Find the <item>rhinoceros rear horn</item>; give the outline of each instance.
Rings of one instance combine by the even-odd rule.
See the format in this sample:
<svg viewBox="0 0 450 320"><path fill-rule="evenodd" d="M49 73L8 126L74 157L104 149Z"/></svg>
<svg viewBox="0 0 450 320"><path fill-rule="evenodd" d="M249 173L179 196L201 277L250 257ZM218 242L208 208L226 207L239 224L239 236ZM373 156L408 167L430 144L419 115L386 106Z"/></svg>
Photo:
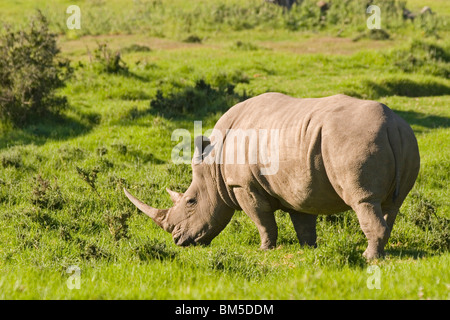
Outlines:
<svg viewBox="0 0 450 320"><path fill-rule="evenodd" d="M184 195L181 193L179 193L171 190L167 188L166 189L166 190L169 194L173 203L175 203Z"/></svg>
<svg viewBox="0 0 450 320"><path fill-rule="evenodd" d="M151 218L158 225L165 230L169 232L173 231L172 230L171 226L168 224L167 220L167 216L168 210L166 209L157 209L150 206L137 199L124 188L124 192L125 194L132 203L141 211Z"/></svg>

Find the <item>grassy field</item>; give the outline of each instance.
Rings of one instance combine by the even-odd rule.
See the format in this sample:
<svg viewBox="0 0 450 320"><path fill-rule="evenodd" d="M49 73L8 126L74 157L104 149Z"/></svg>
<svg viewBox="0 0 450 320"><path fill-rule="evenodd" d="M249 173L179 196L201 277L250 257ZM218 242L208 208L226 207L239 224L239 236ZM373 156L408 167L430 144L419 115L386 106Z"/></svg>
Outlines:
<svg viewBox="0 0 450 320"><path fill-rule="evenodd" d="M37 119L23 128L2 123L0 144L0 299L450 299L450 206L448 193L450 177L450 58L449 27L450 5L445 1L407 1L407 7L416 12L428 4L435 13L432 19L409 21L393 16L385 23L389 39L376 40L366 28L366 14L356 14L358 6L349 1L349 12L330 11L324 23L318 22L319 13L314 1L306 1L288 13L259 1L139 1L130 6L126 0L109 1L76 1L82 11L82 30L67 30L65 9L73 1L58 1L50 8L45 1L3 1L0 5L0 19L16 28L22 28L37 7L48 17L51 29L58 33L62 55L70 59L75 74L58 93L67 97L69 106L61 115ZM134 208L121 191L124 186L153 207L167 208L172 204L165 187L181 192L187 189L191 180L190 165L176 165L171 162L171 150L178 142L170 140L173 129L186 128L193 134L194 120L203 120L203 130L209 129L229 107L242 100L268 91L277 91L297 97L321 97L341 93L384 102L411 125L418 140L421 157L421 169L417 182L402 207L387 247L387 258L368 262L361 257L367 242L352 211L318 219L318 248L304 248L299 245L289 216L281 211L276 213L279 230L278 248L260 252L257 228L243 212L237 212L228 226L209 246L180 248L173 243L171 236ZM111 51L120 50L125 68L114 73L104 72L100 61L95 61L95 52L103 42ZM67 268L76 265L80 271L80 289L69 289L67 282L72 280ZM372 264L379 268L380 289L370 289ZM379 1L385 6L394 1Z"/></svg>

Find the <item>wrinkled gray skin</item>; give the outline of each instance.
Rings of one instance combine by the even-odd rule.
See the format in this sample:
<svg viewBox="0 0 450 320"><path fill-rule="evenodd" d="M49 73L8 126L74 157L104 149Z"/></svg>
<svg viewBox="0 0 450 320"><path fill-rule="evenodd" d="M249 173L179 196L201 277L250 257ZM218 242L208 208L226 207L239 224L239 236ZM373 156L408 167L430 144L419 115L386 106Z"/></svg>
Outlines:
<svg viewBox="0 0 450 320"><path fill-rule="evenodd" d="M262 164L197 163L192 163L193 181L184 195L168 190L174 203L173 207L167 210L154 209L135 198L125 190L126 194L132 202L166 231L171 232L176 245L207 244L223 230L230 220L235 210L243 210L255 223L260 234L262 250L276 247L277 233L274 211L281 209L289 213L301 245L316 246L316 218L318 214L328 215L353 209L368 240L368 246L363 255L370 260L382 256L400 206L413 186L418 175L420 160L417 142L410 126L386 106L378 102L362 100L342 95L320 98L297 99L278 93L266 93L237 104L221 117L214 128L223 132L223 152L227 143L226 129L279 129L279 168L277 173L272 175L261 175ZM197 138L194 158L205 159L213 154L208 146L208 139L202 143ZM271 142L269 137L267 144L269 151Z"/></svg>

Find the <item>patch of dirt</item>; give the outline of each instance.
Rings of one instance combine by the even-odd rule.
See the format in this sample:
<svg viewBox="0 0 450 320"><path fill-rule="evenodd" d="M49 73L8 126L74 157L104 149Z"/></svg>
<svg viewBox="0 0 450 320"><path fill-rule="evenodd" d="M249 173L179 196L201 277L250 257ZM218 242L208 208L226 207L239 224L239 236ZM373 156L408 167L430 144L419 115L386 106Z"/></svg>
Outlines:
<svg viewBox="0 0 450 320"><path fill-rule="evenodd" d="M181 41L159 38L147 37L139 35L101 35L99 36L84 36L77 39L69 40L62 37L60 40L61 48L63 53L75 53L81 50L81 51L86 52L86 47L93 51L93 48L97 47L97 43L107 43L109 48L116 50L122 48L135 44L148 47L152 50L157 49L167 50L202 47L208 46L200 43L189 43Z"/></svg>
<svg viewBox="0 0 450 320"><path fill-rule="evenodd" d="M85 55L87 48L92 51L98 46L97 43L107 43L109 48L115 50L133 45L145 46L153 50L173 50L193 48L229 48L230 41L217 42L213 40L208 43L190 43L179 40L152 37L148 37L140 35L103 35L99 36L84 36L77 39L70 40L63 37L59 39L63 54L71 55L73 57ZM349 38L334 37L326 36L317 36L304 38L300 37L297 39L278 41L259 41L255 42L259 47L269 49L275 51L290 52L298 54L333 54L350 55L361 50L372 49L377 50L394 46L394 41L378 41L363 39L356 42Z"/></svg>
<svg viewBox="0 0 450 320"><path fill-rule="evenodd" d="M381 41L367 40L353 41L349 38L332 37L326 36L324 37L318 37L298 40L298 42L291 41L273 42L275 41L267 42L262 42L261 45L267 48L278 51L287 51L299 54L316 54L320 53L325 54L333 54L350 55L361 50L373 49L377 50L394 46L392 41Z"/></svg>

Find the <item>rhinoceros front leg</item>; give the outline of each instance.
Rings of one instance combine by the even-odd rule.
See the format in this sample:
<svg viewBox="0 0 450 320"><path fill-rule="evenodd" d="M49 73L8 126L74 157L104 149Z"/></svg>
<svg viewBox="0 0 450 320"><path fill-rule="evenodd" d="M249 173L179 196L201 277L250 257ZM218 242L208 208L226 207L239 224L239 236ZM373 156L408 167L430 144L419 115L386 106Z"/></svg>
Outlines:
<svg viewBox="0 0 450 320"><path fill-rule="evenodd" d="M236 198L243 211L250 217L257 227L261 240L261 245L260 249L264 250L274 248L276 245L278 231L273 210L268 200L255 189L248 189L241 187L232 189Z"/></svg>
<svg viewBox="0 0 450 320"><path fill-rule="evenodd" d="M316 227L317 215L308 214L300 212L291 211L289 213L292 221L299 241L302 246L305 245L316 247L316 238L317 240Z"/></svg>

